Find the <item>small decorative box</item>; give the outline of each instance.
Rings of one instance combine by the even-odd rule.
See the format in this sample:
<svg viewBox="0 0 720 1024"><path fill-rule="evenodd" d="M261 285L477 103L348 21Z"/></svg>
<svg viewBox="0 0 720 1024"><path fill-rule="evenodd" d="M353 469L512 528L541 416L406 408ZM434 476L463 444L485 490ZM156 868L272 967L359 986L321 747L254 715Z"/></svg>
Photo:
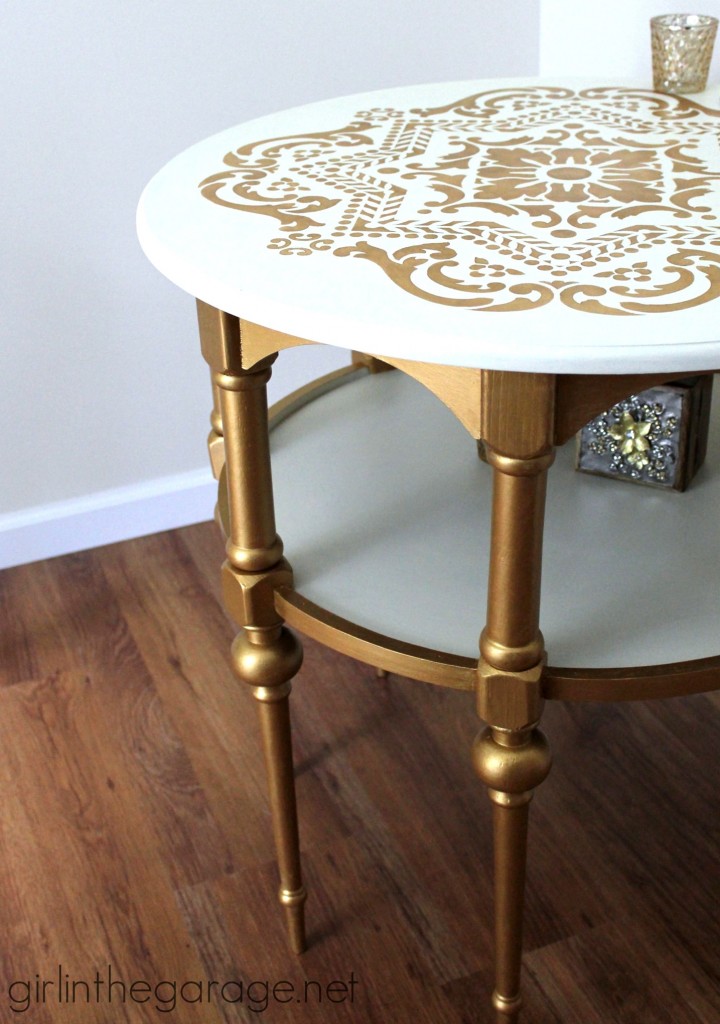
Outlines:
<svg viewBox="0 0 720 1024"><path fill-rule="evenodd" d="M650 388L627 398L593 419L577 435L576 468L581 471L678 491L685 490L704 461L706 451L713 375L702 375Z"/></svg>

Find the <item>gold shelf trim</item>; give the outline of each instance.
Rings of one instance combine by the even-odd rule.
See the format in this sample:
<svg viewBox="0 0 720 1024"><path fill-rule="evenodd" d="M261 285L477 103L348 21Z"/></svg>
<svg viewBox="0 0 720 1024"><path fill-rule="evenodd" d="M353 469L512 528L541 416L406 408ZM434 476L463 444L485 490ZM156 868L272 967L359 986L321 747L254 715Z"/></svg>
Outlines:
<svg viewBox="0 0 720 1024"><path fill-rule="evenodd" d="M397 675L458 690L473 691L477 678L477 660L408 643L365 628L319 606L295 590L281 588L275 593L275 606L286 622L307 636L338 652ZM543 673L542 695L545 699L571 701L625 701L655 699L695 694L720 689L720 655L713 657L653 666L606 668L571 668L548 666Z"/></svg>
<svg viewBox="0 0 720 1024"><path fill-rule="evenodd" d="M295 390L272 405L269 411L269 426L271 430L287 419L304 406L341 386L370 373L370 369L366 365L352 364L328 373Z"/></svg>
<svg viewBox="0 0 720 1024"><path fill-rule="evenodd" d="M449 654L398 640L357 625L317 605L294 590L283 588L275 592L275 607L286 622L304 634L332 649L394 674L459 690L474 691L477 675L477 660Z"/></svg>
<svg viewBox="0 0 720 1024"><path fill-rule="evenodd" d="M711 657L659 665L621 668L600 668L596 669L548 667L543 685L543 695L548 699L580 701L623 701L654 699L695 694L720 689L720 655Z"/></svg>
<svg viewBox="0 0 720 1024"><path fill-rule="evenodd" d="M281 587L275 591L275 608L288 624L307 636L336 651L388 672L412 679L470 692L476 688L478 660L413 644L376 632L346 619L318 605L293 588ZM542 694L545 699L571 701L625 701L663 698L709 692L720 688L720 654L712 657L651 666L596 668L574 668L547 666L543 673ZM354 364L329 373L301 387L272 406L268 415L271 429L317 398L368 373L368 366ZM219 508L224 512L223 483L221 478Z"/></svg>

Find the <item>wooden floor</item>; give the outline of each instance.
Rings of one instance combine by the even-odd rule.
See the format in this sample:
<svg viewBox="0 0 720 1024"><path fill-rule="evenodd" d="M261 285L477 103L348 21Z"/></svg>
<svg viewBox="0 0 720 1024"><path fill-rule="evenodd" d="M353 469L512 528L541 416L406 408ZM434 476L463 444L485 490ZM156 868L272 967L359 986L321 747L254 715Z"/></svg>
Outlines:
<svg viewBox="0 0 720 1024"><path fill-rule="evenodd" d="M490 806L470 767L469 748L477 726L471 697L396 678L376 680L373 670L308 644L293 698L298 791L307 882L310 949L299 959L287 952L277 903L272 841L252 699L232 677L225 654L233 632L218 603L217 569L222 549L212 523L0 572L0 1021L74 1022L315 1022L451 1024L490 1022L491 954ZM720 1019L720 721L717 696L700 696L652 704L547 706L544 723L555 754L555 767L533 803L526 932L526 1024L716 1024ZM278 998L264 1009L264 985L280 983Z"/></svg>

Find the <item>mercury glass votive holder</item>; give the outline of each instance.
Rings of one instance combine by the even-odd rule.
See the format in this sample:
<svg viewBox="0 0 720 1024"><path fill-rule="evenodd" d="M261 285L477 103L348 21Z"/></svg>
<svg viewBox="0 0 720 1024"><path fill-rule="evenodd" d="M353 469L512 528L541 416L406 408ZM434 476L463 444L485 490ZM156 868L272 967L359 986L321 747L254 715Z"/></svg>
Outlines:
<svg viewBox="0 0 720 1024"><path fill-rule="evenodd" d="M716 17L698 14L668 14L650 18L653 73L653 85L656 90L672 93L692 93L701 91L706 88L709 69L718 22Z"/></svg>

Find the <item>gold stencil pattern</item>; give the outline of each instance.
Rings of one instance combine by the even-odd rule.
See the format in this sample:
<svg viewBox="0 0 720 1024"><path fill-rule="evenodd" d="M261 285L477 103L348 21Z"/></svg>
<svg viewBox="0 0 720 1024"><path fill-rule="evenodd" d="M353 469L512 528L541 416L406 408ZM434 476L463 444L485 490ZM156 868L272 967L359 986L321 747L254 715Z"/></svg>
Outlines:
<svg viewBox="0 0 720 1024"><path fill-rule="evenodd" d="M236 210L272 218L276 228L267 245L285 257L329 256L370 260L403 290L421 299L470 310L513 311L536 308L557 301L585 313L624 315L685 309L720 296L720 114L680 97L633 89L611 87L576 90L556 87L521 87L479 93L438 108L400 110L380 108L357 112L351 123L335 130L252 142L224 156L225 169L204 179L199 186L207 200Z"/></svg>

